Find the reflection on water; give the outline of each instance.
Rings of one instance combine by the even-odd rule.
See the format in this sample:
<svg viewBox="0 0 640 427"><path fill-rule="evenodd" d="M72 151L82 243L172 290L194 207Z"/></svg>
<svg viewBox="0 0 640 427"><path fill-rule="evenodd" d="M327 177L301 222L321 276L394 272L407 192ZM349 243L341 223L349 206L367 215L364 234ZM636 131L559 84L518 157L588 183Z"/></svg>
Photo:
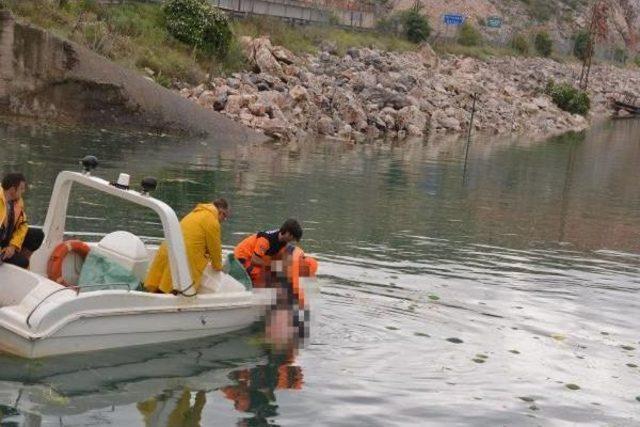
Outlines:
<svg viewBox="0 0 640 427"><path fill-rule="evenodd" d="M319 257L322 293L310 344L292 357L248 344L246 335L230 346L214 341L190 346L94 357L91 365L73 357L64 362L2 359L0 396L4 423L35 423L63 425L168 425L170 419L178 425L346 424L351 425L574 425L638 425L640 421L640 340L636 320L640 307L640 167L640 122L631 120L605 124L587 133L568 135L543 142L479 139L472 143L464 180L464 144L454 141L353 146L328 142L291 145L221 146L212 141L190 141L136 134L3 126L1 170L21 169L32 179L26 207L32 223L42 223L55 174L62 169L77 169L77 159L91 153L102 159L98 175L114 180L119 172L130 172L136 181L147 175L157 176L161 183L155 195L184 215L197 202L223 196L231 200L233 216L223 229L223 241L228 249L247 234L279 225L285 217L297 217L304 223L303 249ZM128 229L151 240L160 236L158 220L143 210L81 192L76 193L67 227L89 241L115 229Z"/></svg>
<svg viewBox="0 0 640 427"><path fill-rule="evenodd" d="M275 390L301 390L303 382L302 368L294 365L295 359L293 349L286 352L270 352L267 362L252 368L234 371L231 377L237 384L221 388L221 391L225 397L234 403L234 408L238 411L251 414L250 418L245 419L242 425L263 425L268 423L268 419L278 415L275 394Z"/></svg>
<svg viewBox="0 0 640 427"><path fill-rule="evenodd" d="M266 352L266 360L253 366L233 370L228 375L230 385L225 385L216 390L215 398L223 397L233 404L233 408L240 413L248 415L237 423L242 426L269 425L269 419L278 416L276 390L301 390L303 385L302 367L294 365L297 347L292 345L287 349L270 350ZM207 402L207 390L193 391L186 387L181 389L164 390L161 394L137 404L137 409L142 414L145 426L202 426L202 414Z"/></svg>
<svg viewBox="0 0 640 427"><path fill-rule="evenodd" d="M45 425L52 419L57 419L60 425L73 424L79 419L90 420L96 418L111 422L122 423L126 419L149 426L191 426L208 425L202 418L207 401L222 405L227 410L217 416L229 419L234 410L251 416L242 419L241 424L260 425L270 417L278 416L275 391L284 389L301 390L303 382L302 367L294 365L299 343L292 336L276 348L262 345L262 334L246 333L207 339L62 357L55 357L37 361L30 361L8 356L0 357L2 368L0 384L0 420L3 425L23 424L31 426ZM133 407L137 409L138 417L133 413L124 414L127 418L121 419L114 407Z"/></svg>

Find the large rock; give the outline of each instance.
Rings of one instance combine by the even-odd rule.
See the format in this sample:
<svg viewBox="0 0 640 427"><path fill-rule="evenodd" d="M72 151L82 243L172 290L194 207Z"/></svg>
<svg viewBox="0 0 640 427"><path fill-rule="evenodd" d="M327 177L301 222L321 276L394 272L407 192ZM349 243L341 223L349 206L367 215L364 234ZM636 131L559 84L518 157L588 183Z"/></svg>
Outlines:
<svg viewBox="0 0 640 427"><path fill-rule="evenodd" d="M280 62L290 65L295 62L295 56L288 50L281 46L276 46L271 49L272 55Z"/></svg>
<svg viewBox="0 0 640 427"><path fill-rule="evenodd" d="M273 47L269 38L267 37L262 37L254 39L245 36L240 38L240 43L244 53L250 63L256 72L269 73L269 74L280 75L282 74L282 67L275 56L272 53Z"/></svg>
<svg viewBox="0 0 640 427"><path fill-rule="evenodd" d="M299 85L296 85L291 89L289 93L292 98L297 102L303 101L307 98L308 94L307 90L303 87Z"/></svg>
<svg viewBox="0 0 640 427"><path fill-rule="evenodd" d="M422 136L427 124L427 116L416 106L407 106L397 112L397 123L400 128L408 131L409 134L415 136Z"/></svg>
<svg viewBox="0 0 640 427"><path fill-rule="evenodd" d="M425 67L433 69L437 69L439 64L439 59L436 53L433 49L429 44L425 42L420 47L417 53L422 63Z"/></svg>
<svg viewBox="0 0 640 427"><path fill-rule="evenodd" d="M335 134L335 126L333 121L331 118L324 116L318 120L317 126L317 130L319 134L326 135L331 135Z"/></svg>

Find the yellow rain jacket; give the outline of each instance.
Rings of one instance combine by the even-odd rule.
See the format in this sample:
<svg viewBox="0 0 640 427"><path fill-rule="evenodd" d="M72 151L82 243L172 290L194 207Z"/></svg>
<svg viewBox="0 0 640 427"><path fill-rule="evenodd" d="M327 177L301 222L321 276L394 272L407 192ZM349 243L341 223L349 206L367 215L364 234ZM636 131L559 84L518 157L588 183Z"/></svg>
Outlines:
<svg viewBox="0 0 640 427"><path fill-rule="evenodd" d="M203 409L206 405L206 395L204 391L191 392L189 389L185 388L182 394L178 396L173 396L174 391L167 392L168 396L161 399L155 397L146 401L137 404L137 408L144 418L145 426L189 427L201 426L202 413ZM195 394L194 404L191 406L192 395ZM168 410L173 406L173 410L167 416Z"/></svg>
<svg viewBox="0 0 640 427"><path fill-rule="evenodd" d="M215 270L222 270L221 230L216 207L212 204L198 204L195 209L182 219L180 223L191 275L196 291L198 290L203 272L209 261ZM165 293L171 293L173 288L166 241L160 247L157 253L145 280L145 287L147 291L152 292L161 291Z"/></svg>
<svg viewBox="0 0 640 427"><path fill-rule="evenodd" d="M14 206L14 228L12 236L10 240L10 244L19 250L21 249L28 230L28 225L25 212L24 211L24 203L22 199L19 199ZM0 223L7 226L6 222L7 220L6 203L3 190L0 187Z"/></svg>

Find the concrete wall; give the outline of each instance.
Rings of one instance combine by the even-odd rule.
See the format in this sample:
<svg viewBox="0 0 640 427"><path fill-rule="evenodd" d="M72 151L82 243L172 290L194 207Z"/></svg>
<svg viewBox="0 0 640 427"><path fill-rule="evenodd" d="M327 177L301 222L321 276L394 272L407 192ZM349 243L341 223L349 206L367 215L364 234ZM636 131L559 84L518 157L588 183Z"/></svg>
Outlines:
<svg viewBox="0 0 640 427"><path fill-rule="evenodd" d="M375 24L375 17L372 12L356 11L334 8L330 9L321 6L306 2L293 0L210 0L210 2L219 8L234 14L263 15L303 22L329 23L332 15L338 18L338 22L342 25L363 28L372 28Z"/></svg>
<svg viewBox="0 0 640 427"><path fill-rule="evenodd" d="M163 132L182 132L190 134L208 134L232 141L245 140L255 142L264 141L268 138L220 114L204 108L149 80L132 71L128 70L85 48L36 27L16 22L10 12L0 9L0 114L21 116L67 123L77 123L94 126L110 126L142 128Z"/></svg>
<svg viewBox="0 0 640 427"><path fill-rule="evenodd" d="M318 2L312 2L300 0L209 0L210 3L227 12L237 16L255 15L260 16L270 16L302 23L328 23L332 15L337 17L339 25L360 28L371 28L375 27L376 17L372 11L356 10L326 5L322 0ZM110 4L119 4L124 3L128 0L99 0L100 2ZM161 3L161 0L143 0L149 2Z"/></svg>

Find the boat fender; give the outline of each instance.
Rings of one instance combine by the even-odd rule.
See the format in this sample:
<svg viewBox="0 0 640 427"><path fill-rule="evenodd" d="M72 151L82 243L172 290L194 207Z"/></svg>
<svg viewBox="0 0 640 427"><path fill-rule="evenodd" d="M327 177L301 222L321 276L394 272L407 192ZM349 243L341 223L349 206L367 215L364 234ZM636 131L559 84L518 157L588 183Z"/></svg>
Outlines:
<svg viewBox="0 0 640 427"><path fill-rule="evenodd" d="M55 247L48 262L47 273L48 278L56 282L65 286L72 286L64 280L62 270L63 272L63 265L65 257L72 252L81 256L83 260L86 258L91 248L85 243L79 240L69 240L61 243Z"/></svg>

